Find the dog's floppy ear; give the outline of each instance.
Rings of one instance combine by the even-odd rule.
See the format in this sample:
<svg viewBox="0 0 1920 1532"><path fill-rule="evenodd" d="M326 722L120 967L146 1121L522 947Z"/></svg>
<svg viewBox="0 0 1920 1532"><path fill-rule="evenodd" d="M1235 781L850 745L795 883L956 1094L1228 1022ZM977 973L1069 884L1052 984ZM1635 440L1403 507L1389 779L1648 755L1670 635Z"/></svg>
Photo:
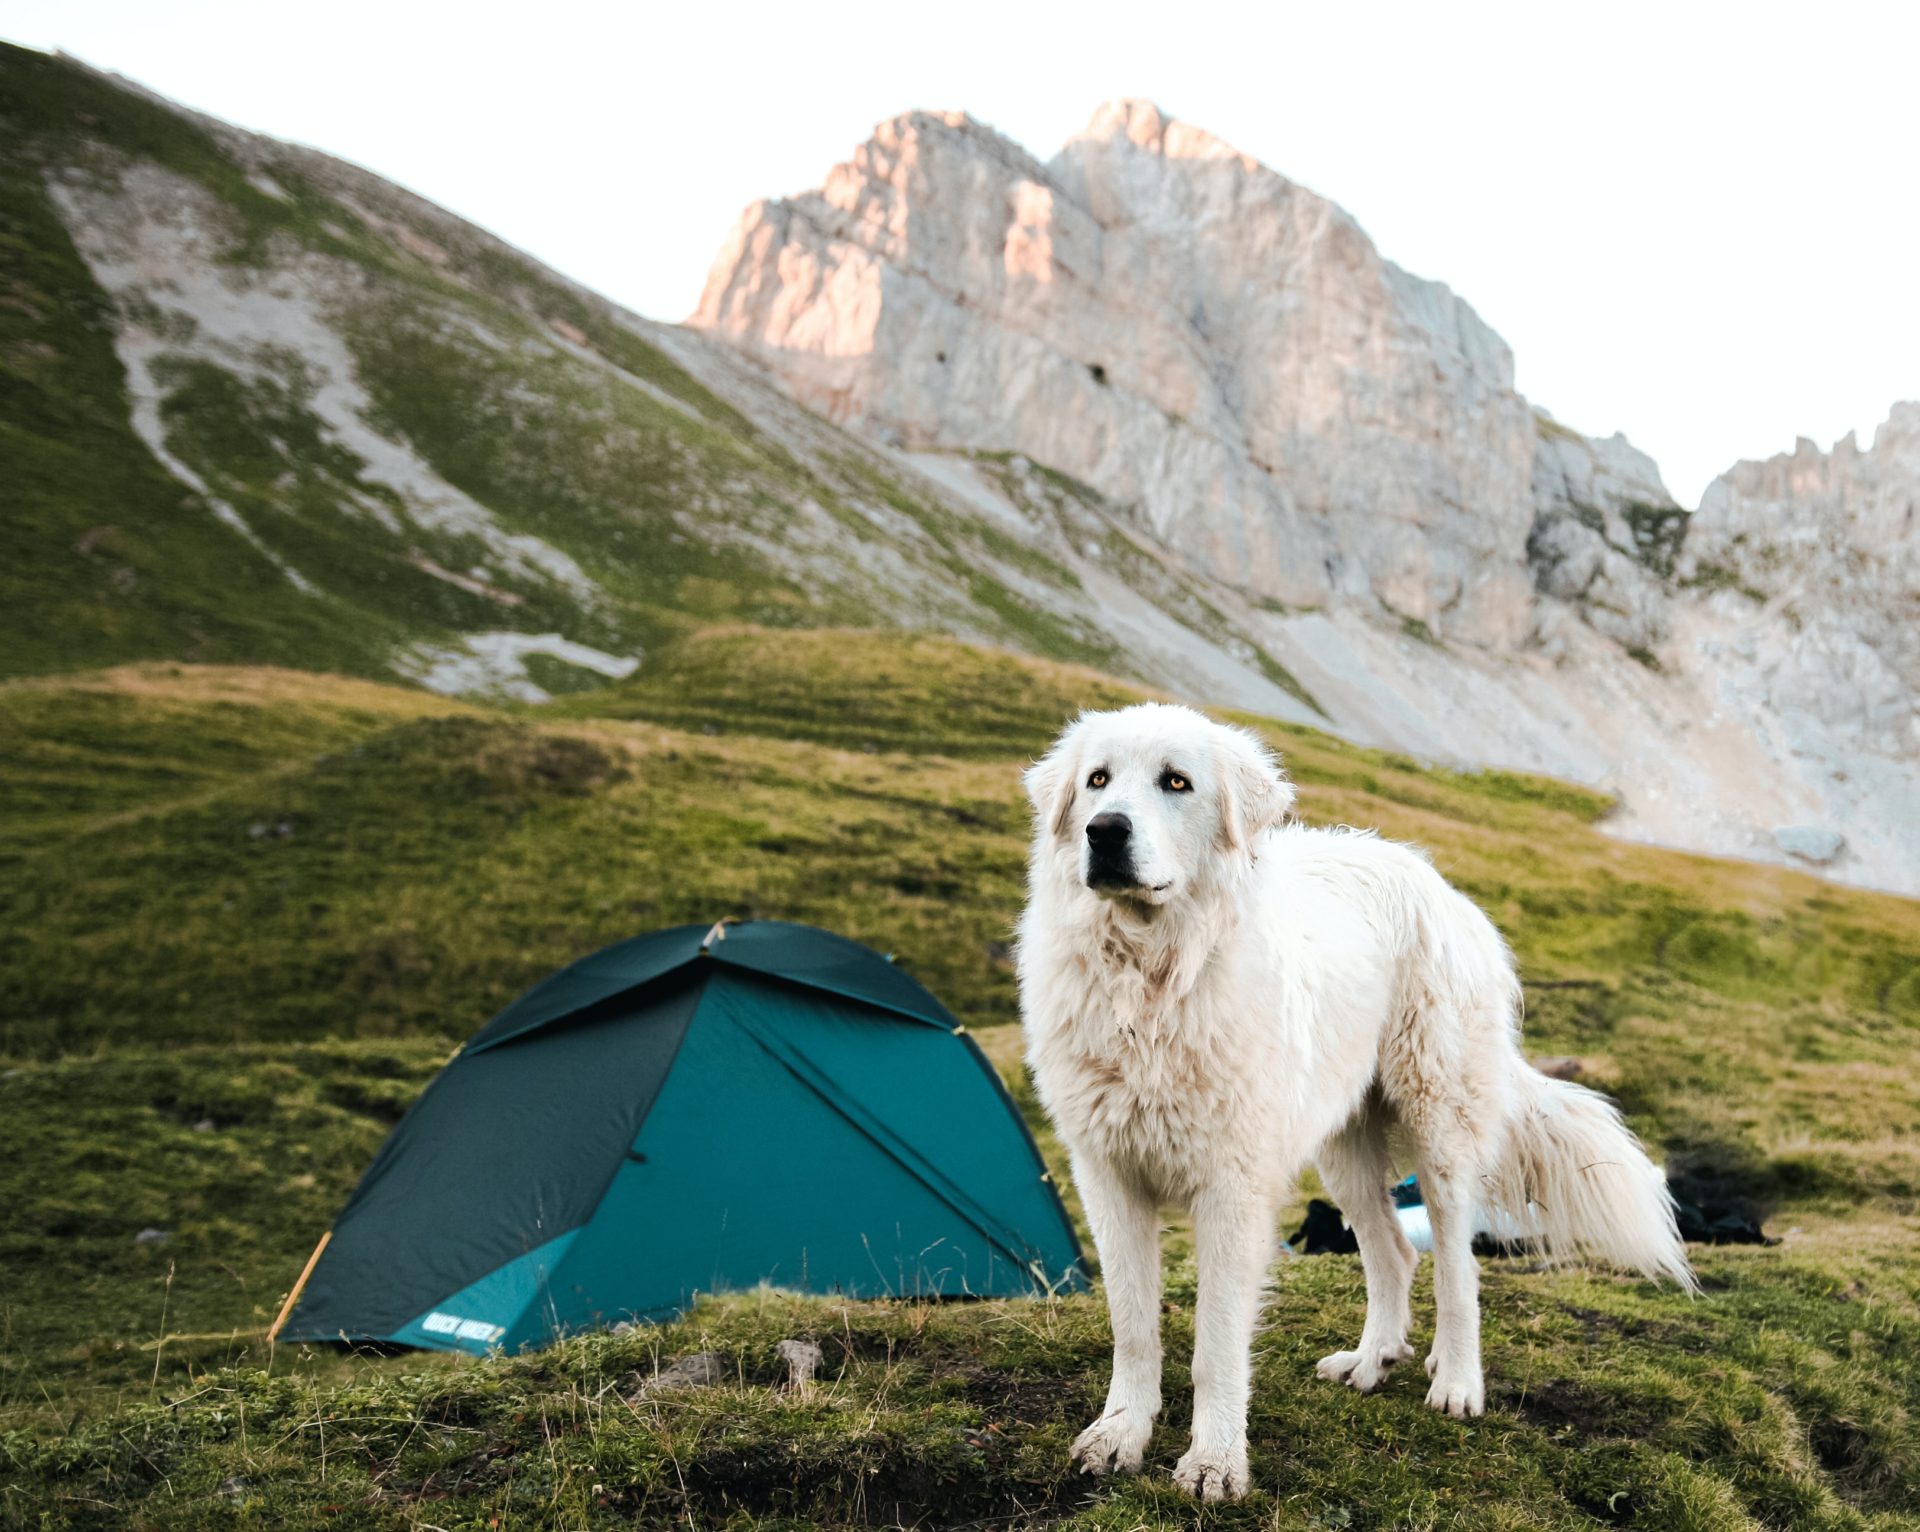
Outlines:
<svg viewBox="0 0 1920 1532"><path fill-rule="evenodd" d="M1062 734L1048 754L1029 768L1024 776L1024 782L1038 819L1055 838L1063 838L1067 834L1077 778L1077 741L1078 721Z"/></svg>
<svg viewBox="0 0 1920 1532"><path fill-rule="evenodd" d="M1282 773L1277 758L1255 735L1240 729L1223 729L1217 747L1220 802L1220 843L1222 850L1233 851L1248 846L1262 831L1284 823L1295 800L1295 789Z"/></svg>

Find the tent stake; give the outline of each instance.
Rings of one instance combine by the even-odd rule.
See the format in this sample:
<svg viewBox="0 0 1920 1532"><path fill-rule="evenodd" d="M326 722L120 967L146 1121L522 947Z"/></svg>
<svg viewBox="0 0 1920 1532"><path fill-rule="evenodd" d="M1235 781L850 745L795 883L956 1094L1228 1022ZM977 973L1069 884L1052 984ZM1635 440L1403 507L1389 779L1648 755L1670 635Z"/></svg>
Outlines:
<svg viewBox="0 0 1920 1532"><path fill-rule="evenodd" d="M287 1298L267 1335L267 1343L271 1346L275 1345L280 1332L290 1315L331 1237L332 1230L328 1229L322 1235Z"/></svg>

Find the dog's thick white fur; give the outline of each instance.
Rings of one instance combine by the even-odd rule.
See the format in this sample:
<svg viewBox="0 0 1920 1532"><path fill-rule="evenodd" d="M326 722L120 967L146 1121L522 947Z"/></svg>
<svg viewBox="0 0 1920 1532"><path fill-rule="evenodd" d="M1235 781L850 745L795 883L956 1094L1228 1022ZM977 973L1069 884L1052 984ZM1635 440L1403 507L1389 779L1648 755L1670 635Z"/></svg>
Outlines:
<svg viewBox="0 0 1920 1532"><path fill-rule="evenodd" d="M1074 1444L1073 1459L1090 1472L1138 1468L1161 1402L1159 1206L1171 1202L1192 1210L1198 1267L1192 1443L1174 1472L1184 1489L1212 1500L1246 1493L1251 1345L1281 1202L1311 1159L1359 1239L1369 1306L1358 1342L1320 1361L1319 1376L1369 1391L1409 1350L1410 1291L1417 1261L1389 1201L1389 1129L1411 1149L1432 1223L1436 1317L1427 1403L1456 1416L1483 1411L1474 1220L1479 1209L1501 1209L1554 1256L1587 1256L1693 1286L1663 1179L1604 1097L1533 1071L1518 1048L1520 992L1509 951L1491 922L1413 849L1353 830L1312 830L1286 822L1294 791L1257 738L1182 707L1150 704L1082 716L1026 777L1037 817L1018 958L1028 1056L1040 1097L1064 1139L1101 1260L1115 1346L1106 1407Z"/></svg>

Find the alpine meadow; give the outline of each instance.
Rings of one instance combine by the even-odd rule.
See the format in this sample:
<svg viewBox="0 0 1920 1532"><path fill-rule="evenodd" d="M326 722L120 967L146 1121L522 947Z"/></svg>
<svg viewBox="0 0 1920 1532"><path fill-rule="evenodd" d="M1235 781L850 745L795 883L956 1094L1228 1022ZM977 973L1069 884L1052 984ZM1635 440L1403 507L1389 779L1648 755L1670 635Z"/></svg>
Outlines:
<svg viewBox="0 0 1920 1532"><path fill-rule="evenodd" d="M1240 586L1119 494L1023 442L936 441L839 417L717 332L640 320L371 173L206 120L68 59L0 45L0 1527L1003 1527L1873 1529L1914 1527L1920 1510L1920 909L1869 846L1818 875L1778 846L1752 861L1680 849L1600 787L1413 747L1361 726L1361 686L1311 636L1360 619ZM1255 1348L1251 1497L1198 1508L1167 1477L1185 1438L1196 1269L1184 1220L1166 1228L1167 1399L1140 1477L1085 1479L1067 1451L1104 1396L1110 1333L1100 1292L946 1302L751 1291L705 1295L681 1317L484 1357L270 1344L267 1333L307 1258L392 1128L464 1039L541 977L608 942L668 925L761 917L818 924L892 956L974 1034L1021 1109L1092 1255L1066 1164L1026 1077L1010 944L1024 894L1030 816L1020 774L1076 713L1155 697L1188 701L1260 733L1298 786L1300 816L1414 841L1505 933L1526 987L1525 1047L1613 1097L1672 1181L1762 1222L1771 1243L1691 1245L1700 1295L1509 1252L1483 1261L1487 1415L1465 1422L1431 1412L1417 1365L1366 1397L1314 1378L1314 1361L1359 1333L1366 1289L1357 1256L1280 1258ZM1521 668L1408 609L1372 612L1367 644L1488 710L1485 677ZM1702 575L1644 499L1637 580L1660 601L1772 612L1742 566ZM1686 683L1684 667L1583 629L1640 697ZM792 1387L776 1346L797 1337L824 1354L812 1387ZM1908 779L1861 777L1890 823ZM1426 1263L1413 1297L1416 1346L1433 1330ZM1308 1176L1281 1231L1323 1190Z"/></svg>

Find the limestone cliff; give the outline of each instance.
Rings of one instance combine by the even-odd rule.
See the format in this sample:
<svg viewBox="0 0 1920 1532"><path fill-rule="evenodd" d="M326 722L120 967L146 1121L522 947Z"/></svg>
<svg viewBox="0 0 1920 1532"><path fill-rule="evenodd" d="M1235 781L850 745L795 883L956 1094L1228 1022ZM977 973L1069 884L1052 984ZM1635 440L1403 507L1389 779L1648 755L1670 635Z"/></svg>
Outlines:
<svg viewBox="0 0 1920 1532"><path fill-rule="evenodd" d="M1869 452L1851 443L1737 468L1711 488L1695 518L1673 502L1653 461L1620 436L1590 440L1518 395L1507 345L1452 291L1395 267L1343 210L1202 131L1135 100L1108 105L1047 164L964 114L911 113L887 122L814 192L750 207L722 249L690 324L741 349L799 400L868 436L914 454L1012 454L1085 483L1211 591L1342 732L1437 756L1550 770L1616 790L1620 833L1733 854L1812 862L1860 881L1920 889L1914 503L1920 496L1920 408L1900 406Z"/></svg>
<svg viewBox="0 0 1920 1532"><path fill-rule="evenodd" d="M1430 628L1482 643L1514 643L1526 631L1535 426L1504 343L1450 291L1394 267L1340 208L1144 102L1111 104L1047 166L967 116L911 113L888 122L814 193L750 208L721 252L692 323L742 345L804 401L839 421L917 446L1017 451L1075 476L1136 513L1197 568L1290 607L1360 596Z"/></svg>

